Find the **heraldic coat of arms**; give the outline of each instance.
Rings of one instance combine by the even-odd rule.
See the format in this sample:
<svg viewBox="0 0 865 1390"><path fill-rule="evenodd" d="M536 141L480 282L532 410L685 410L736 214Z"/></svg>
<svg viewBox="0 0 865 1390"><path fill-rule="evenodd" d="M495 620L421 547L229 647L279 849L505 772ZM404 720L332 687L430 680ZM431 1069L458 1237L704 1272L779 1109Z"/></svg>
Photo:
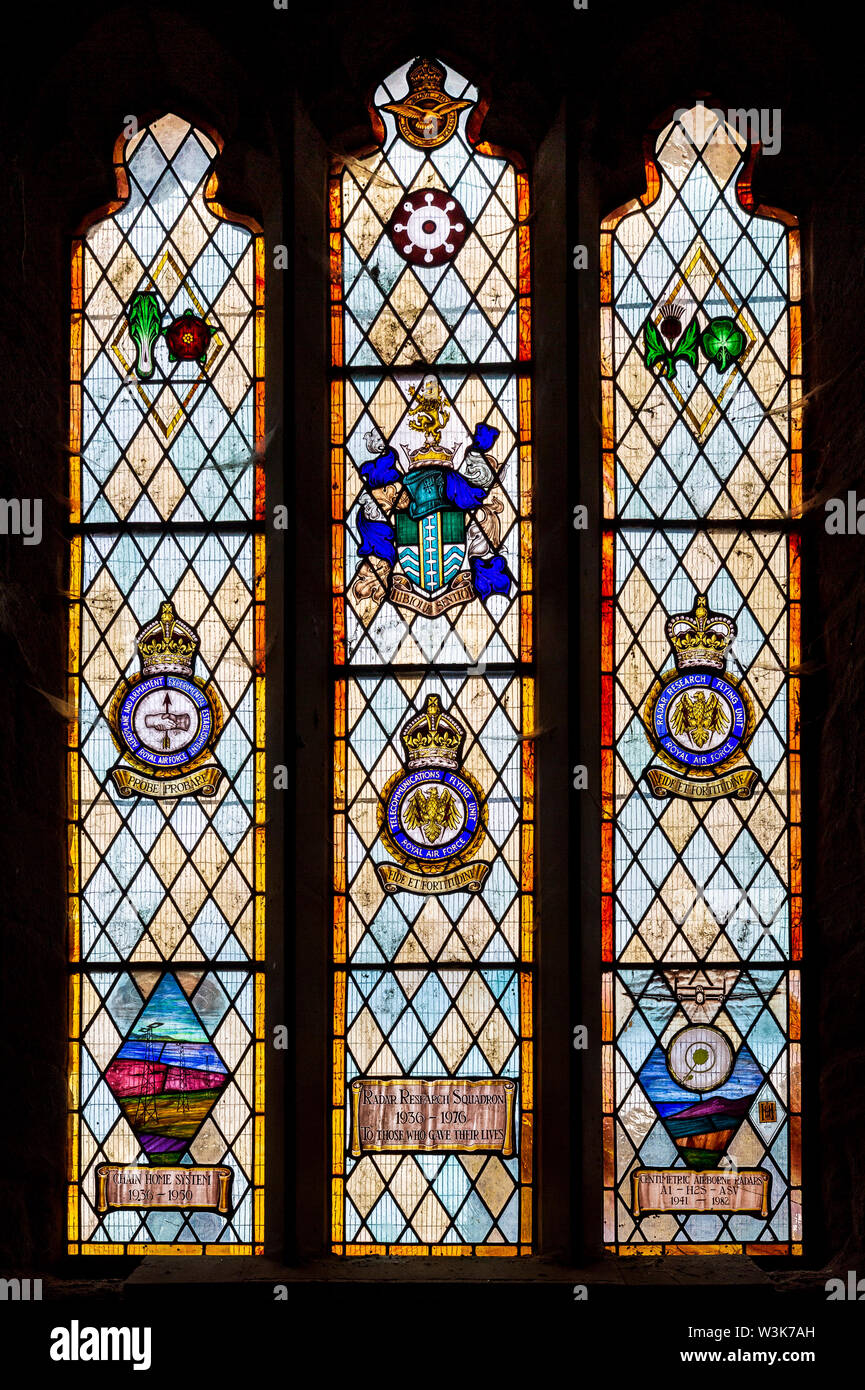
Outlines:
<svg viewBox="0 0 865 1390"><path fill-rule="evenodd" d="M368 624L386 598L402 609L431 618L477 597L486 602L494 594L509 595L513 580L499 551L503 502L494 492L499 463L489 451L500 433L490 425L479 423L458 464L459 443L448 446L441 439L451 413L436 376L427 376L414 390L408 412L408 426L423 436L422 443L410 450L402 443L403 460L375 429L365 435L365 444L377 456L359 468L369 490L362 498L357 515L361 563L350 588L356 606Z"/></svg>

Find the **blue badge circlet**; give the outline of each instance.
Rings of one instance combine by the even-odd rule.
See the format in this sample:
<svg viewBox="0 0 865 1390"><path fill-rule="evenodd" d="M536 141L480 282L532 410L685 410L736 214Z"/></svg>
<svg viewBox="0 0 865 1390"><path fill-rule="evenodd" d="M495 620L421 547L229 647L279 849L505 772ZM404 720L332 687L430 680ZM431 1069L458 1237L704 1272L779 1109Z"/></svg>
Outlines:
<svg viewBox="0 0 865 1390"><path fill-rule="evenodd" d="M171 601L163 601L156 616L139 631L137 643L141 664L141 672L120 682L107 713L112 736L121 756L121 763L111 771L112 781L122 797L141 794L159 798L189 794L213 796L223 771L214 764L203 766L222 729L222 706L213 684L200 681L192 674L199 643L196 632L179 618Z"/></svg>
<svg viewBox="0 0 865 1390"><path fill-rule="evenodd" d="M702 672L676 678L663 688L655 706L653 720L658 744L675 758L694 768L713 767L725 761L736 752L744 737L748 721L748 714L743 700L737 689L724 677ZM729 731L726 740L704 751L683 741L690 737L693 743L699 743L699 736L689 732L687 725L693 715L681 714L677 720L675 716L681 707L691 710L694 706L694 694L698 691L707 709L714 708L711 703L714 697L718 706L715 721L722 731Z"/></svg>
<svg viewBox="0 0 865 1390"><path fill-rule="evenodd" d="M726 655L738 631L735 622L726 615L710 613L705 595L698 595L692 612L671 615L664 629L675 655L676 669L665 672L652 686L643 708L643 722L650 744L661 760L681 775L674 777L659 767L650 767L645 774L652 796L659 797L674 795L703 799L732 795L744 800L751 795L759 775L751 766L730 771L743 758L755 728L754 708L744 682L725 673Z"/></svg>
<svg viewBox="0 0 865 1390"><path fill-rule="evenodd" d="M460 766L466 730L452 714L444 713L438 694L427 695L422 711L409 719L401 732L405 765L383 788L378 819L385 849L410 872L382 862L376 866L379 879L387 893L403 889L415 892L479 891L489 870L488 862L466 863L469 855L482 843L486 833L483 793L473 777Z"/></svg>
<svg viewBox="0 0 865 1390"><path fill-rule="evenodd" d="M130 751L141 760L159 768L179 767L193 760L207 745L213 726L213 721L209 701L200 688L191 682L180 677L163 675L140 681L130 689L120 704L119 717L120 734ZM168 724L172 719L176 729L180 721L188 716L188 703L192 703L198 712L197 727L193 729L194 738L175 751L161 751L148 746L136 733L136 715L143 699L153 696L154 691L165 692L157 699L163 716L161 723ZM145 720L158 720L160 716L144 715ZM178 713L175 706L180 702L186 707ZM185 697L180 701L172 698L173 693ZM162 740L167 742L167 728ZM187 722L183 727L184 734L189 726Z"/></svg>

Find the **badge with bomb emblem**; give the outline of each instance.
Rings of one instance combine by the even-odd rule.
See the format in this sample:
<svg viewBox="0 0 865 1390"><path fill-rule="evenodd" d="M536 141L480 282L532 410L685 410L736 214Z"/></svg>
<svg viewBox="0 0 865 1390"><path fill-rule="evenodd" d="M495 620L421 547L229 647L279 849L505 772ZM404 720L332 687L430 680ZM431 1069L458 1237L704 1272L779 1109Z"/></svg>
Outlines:
<svg viewBox="0 0 865 1390"><path fill-rule="evenodd" d="M214 796L223 770L209 759L223 726L222 704L212 683L202 681L192 673L200 642L195 631L179 618L171 601L162 602L157 616L140 630L136 639L142 669L130 678L123 678L113 696L107 719L122 762L110 774L117 790L123 798L138 794L160 799L187 795Z"/></svg>

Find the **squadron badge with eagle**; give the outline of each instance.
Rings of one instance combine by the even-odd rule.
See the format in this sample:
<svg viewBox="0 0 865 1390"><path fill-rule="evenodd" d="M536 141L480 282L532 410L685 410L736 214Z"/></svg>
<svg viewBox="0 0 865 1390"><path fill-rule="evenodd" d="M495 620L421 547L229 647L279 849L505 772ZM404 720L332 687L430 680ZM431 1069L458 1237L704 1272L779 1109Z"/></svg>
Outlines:
<svg viewBox="0 0 865 1390"><path fill-rule="evenodd" d="M384 787L378 813L384 847L403 867L383 862L375 866L382 886L389 894L401 890L419 893L479 892L490 866L488 862L466 862L484 840L486 832L484 794L474 778L460 767L466 731L457 719L443 711L439 694L428 694L421 712L410 718L401 731L405 765Z"/></svg>
<svg viewBox="0 0 865 1390"><path fill-rule="evenodd" d="M652 795L660 798L678 795L700 800L730 795L745 800L752 795L759 776L752 766L736 767L742 761L755 729L754 707L743 681L725 673L727 652L738 631L734 620L724 615L710 613L705 595L698 595L693 612L670 616L664 629L675 655L676 669L665 672L651 687L642 715L648 738L657 756L680 775L672 776L662 768L651 766L645 774Z"/></svg>

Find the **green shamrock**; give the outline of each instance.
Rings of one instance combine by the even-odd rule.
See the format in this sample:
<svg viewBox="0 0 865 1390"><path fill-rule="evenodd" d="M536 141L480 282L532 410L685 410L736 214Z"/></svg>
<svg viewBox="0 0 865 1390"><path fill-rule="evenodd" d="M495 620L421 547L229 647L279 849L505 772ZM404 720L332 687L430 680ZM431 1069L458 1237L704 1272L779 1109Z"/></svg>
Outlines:
<svg viewBox="0 0 865 1390"><path fill-rule="evenodd" d="M745 335L735 320L729 317L719 317L710 321L703 333L701 341L704 354L719 372L725 372L730 364L740 358L745 346Z"/></svg>

